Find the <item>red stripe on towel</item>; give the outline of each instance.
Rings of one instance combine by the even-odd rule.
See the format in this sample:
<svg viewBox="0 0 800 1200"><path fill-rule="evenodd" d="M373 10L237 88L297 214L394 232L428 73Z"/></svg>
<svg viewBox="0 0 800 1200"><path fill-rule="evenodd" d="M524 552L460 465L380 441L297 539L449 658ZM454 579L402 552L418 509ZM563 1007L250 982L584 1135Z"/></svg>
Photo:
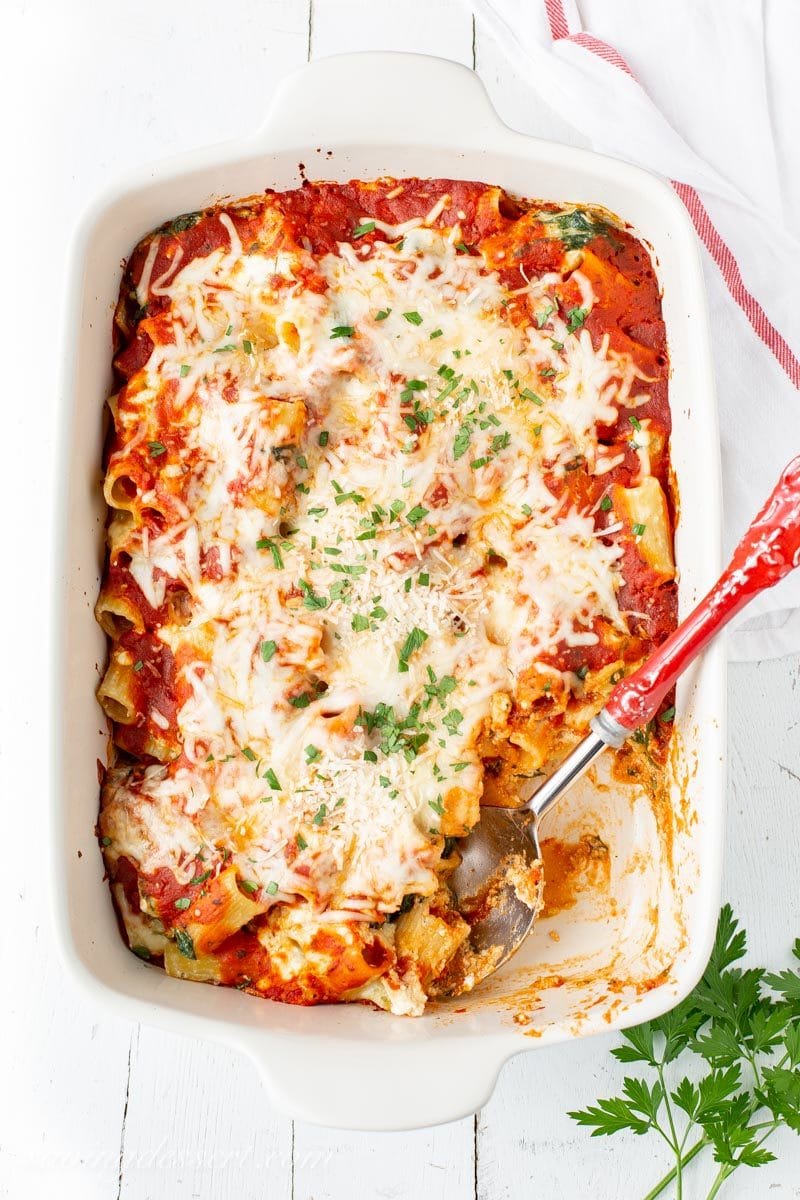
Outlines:
<svg viewBox="0 0 800 1200"><path fill-rule="evenodd" d="M696 189L684 183L672 180L672 185L686 208L698 235L716 264L732 298L742 310L757 335L769 349L794 385L800 389L800 361L778 330L773 326L761 305L745 285L738 263L733 253L713 223ZM553 41L570 41L612 65L635 80L635 75L625 60L614 47L586 32L571 34L562 0L544 0L546 13Z"/></svg>

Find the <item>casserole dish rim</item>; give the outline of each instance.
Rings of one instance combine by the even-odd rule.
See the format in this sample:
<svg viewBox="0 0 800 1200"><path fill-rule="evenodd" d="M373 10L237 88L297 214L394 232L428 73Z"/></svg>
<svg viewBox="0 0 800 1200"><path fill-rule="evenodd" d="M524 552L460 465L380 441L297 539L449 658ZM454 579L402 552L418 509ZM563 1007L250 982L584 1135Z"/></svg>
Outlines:
<svg viewBox="0 0 800 1200"><path fill-rule="evenodd" d="M220 989L192 989L140 964L119 941L119 949L133 968L108 969L114 950L98 964L94 933L80 922L75 868L66 863L71 849L69 787L69 721L64 717L73 665L82 663L70 640L69 604L64 601L71 577L69 512L85 481L86 465L66 450L75 439L73 421L82 403L78 373L89 342L109 344L109 328L97 329L82 318L92 287L87 271L119 209L132 204L142 211L140 236L169 216L199 206L176 199L199 191L207 204L228 169L258 158L267 184L272 162L294 158L316 179L334 166L339 177L354 152L438 151L444 160L440 175L493 181L478 160L493 155L526 162L534 176L537 163L574 177L577 186L592 174L614 179L656 209L670 231L685 290L685 320L692 323L694 393L708 396L702 444L717 443L708 470L703 535L707 584L718 574L720 524L718 442L699 250L686 212L669 185L641 169L585 151L514 133L497 117L478 78L468 68L428 56L369 53L318 60L282 81L264 125L253 136L173 157L130 173L91 206L74 238L67 292L62 405L58 443L62 450L54 623L61 652L59 673L53 691L53 871L56 925L63 959L85 991L120 1015L237 1046L258 1060L272 1101L302 1119L350 1128L393 1129L424 1126L465 1116L486 1101L502 1064L520 1051L574 1037L567 1028L547 1029L541 1038L524 1040L518 1028L461 1032L434 1014L411 1022L420 1032L397 1030L408 1019L364 1012L338 1022L314 1008L292 1016L275 1012L275 1002L258 1001ZM715 930L720 886L724 779L724 652L721 643L709 649L692 686L703 686L716 712L716 745L704 729L704 753L716 786L706 821L703 887L706 916L694 931L674 989L660 986L638 998L619 1019L602 1024L602 1031L652 1018L673 1005L694 986L705 965ZM314 1045L303 1066L306 1087L297 1087L291 1079L301 1040ZM174 211L154 213L155 192L171 185L176 195ZM380 117L364 111L361 97L380 82L382 97ZM391 1074L394 1097L371 1091L381 1074ZM449 1081L453 1054L467 1056L456 1087ZM325 1080L339 1072L341 1093L335 1105ZM96 875L103 866L89 828L89 853L97 854ZM120 232L120 257L135 243ZM446 112L433 102L444 93L451 103ZM242 1005L265 1005L263 1015L244 1011ZM424 111L431 118L417 131L413 124ZM336 95L335 111L325 111L325 99ZM195 992L214 992L215 996L191 998ZM85 594L94 601L91 581Z"/></svg>

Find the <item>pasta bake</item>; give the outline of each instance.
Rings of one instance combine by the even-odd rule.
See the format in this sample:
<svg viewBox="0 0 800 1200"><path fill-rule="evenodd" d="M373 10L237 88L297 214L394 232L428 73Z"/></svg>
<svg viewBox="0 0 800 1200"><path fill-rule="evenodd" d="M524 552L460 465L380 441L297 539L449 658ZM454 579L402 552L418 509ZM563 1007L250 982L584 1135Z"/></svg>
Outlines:
<svg viewBox="0 0 800 1200"><path fill-rule="evenodd" d="M99 835L114 899L131 950L180 978L218 983L294 1004L360 1000L399 1014L420 1014L468 938L469 926L452 904L446 877L485 804L514 804L531 778L549 772L582 735L614 684L675 627L675 594L668 450L667 354L657 281L646 246L607 211L522 199L480 182L380 179L267 193L176 218L142 240L127 262L114 324L116 384L107 454L108 556L96 613L109 639L109 661L97 695L111 722L111 752L102 787ZM669 734L669 708L627 755L656 766Z"/></svg>

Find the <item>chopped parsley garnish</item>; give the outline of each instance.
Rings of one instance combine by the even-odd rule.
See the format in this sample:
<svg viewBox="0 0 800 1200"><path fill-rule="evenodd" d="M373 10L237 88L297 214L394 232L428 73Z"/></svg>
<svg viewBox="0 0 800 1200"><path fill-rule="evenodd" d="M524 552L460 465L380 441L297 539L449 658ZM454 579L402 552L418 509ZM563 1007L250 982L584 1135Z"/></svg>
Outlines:
<svg viewBox="0 0 800 1200"><path fill-rule="evenodd" d="M277 649L277 643L273 640L261 642L260 651L262 660L266 663L270 662L274 655Z"/></svg>
<svg viewBox="0 0 800 1200"><path fill-rule="evenodd" d="M646 525L641 523L634 523L632 526L632 532L634 536L641 537L645 533L646 529Z"/></svg>
<svg viewBox="0 0 800 1200"><path fill-rule="evenodd" d="M375 320L378 321L382 321L388 318L391 313L392 309L390 308L380 310L376 313Z"/></svg>
<svg viewBox="0 0 800 1200"><path fill-rule="evenodd" d="M541 329L547 322L556 310L556 306L551 304L536 315L536 323L538 328Z"/></svg>
<svg viewBox="0 0 800 1200"><path fill-rule="evenodd" d="M457 375L448 367L449 375L445 376L448 381L446 384L435 397L436 402L443 403L456 389L461 383L463 379L463 375ZM457 399L454 403L454 407L458 407L461 399ZM437 374L442 375L442 369Z"/></svg>
<svg viewBox="0 0 800 1200"><path fill-rule="evenodd" d="M300 709L304 709L308 707L311 701L311 696L307 693L302 693L289 698L289 703L294 707Z"/></svg>
<svg viewBox="0 0 800 1200"><path fill-rule="evenodd" d="M190 886L200 886L209 879L213 872L209 869L193 877L190 881Z"/></svg>
<svg viewBox="0 0 800 1200"><path fill-rule="evenodd" d="M253 750L248 746L242 748L242 753L248 760L252 762L257 760L257 756Z"/></svg>
<svg viewBox="0 0 800 1200"><path fill-rule="evenodd" d="M327 806L322 802L312 819L312 823L317 826L321 826L327 814Z"/></svg>
<svg viewBox="0 0 800 1200"><path fill-rule="evenodd" d="M345 492L338 483L334 480L331 485L335 493L335 503L339 505L348 501L352 501L357 504L363 503L364 497L355 491Z"/></svg>
<svg viewBox="0 0 800 1200"><path fill-rule="evenodd" d="M156 440L154 441L148 442L148 449L151 457L156 458L166 453L166 448L162 442Z"/></svg>
<svg viewBox="0 0 800 1200"><path fill-rule="evenodd" d="M180 897L174 901L174 906L177 910L182 911L188 909L191 900L187 897Z"/></svg>
<svg viewBox="0 0 800 1200"><path fill-rule="evenodd" d="M375 221L368 221L360 224L353 230L351 237L355 239L365 236L365 235L374 231L376 227Z"/></svg>
<svg viewBox="0 0 800 1200"><path fill-rule="evenodd" d="M298 585L303 596L303 601L304 607L310 610L318 610L327 608L329 603L327 599L314 592L312 586L305 580L300 579Z"/></svg>
<svg viewBox="0 0 800 1200"><path fill-rule="evenodd" d="M326 430L322 430L318 437L318 445L323 448L327 446L329 441L329 432Z"/></svg>
<svg viewBox="0 0 800 1200"><path fill-rule="evenodd" d="M191 368L189 364L182 364L180 368L180 378L184 378L189 375Z"/></svg>
<svg viewBox="0 0 800 1200"><path fill-rule="evenodd" d="M421 326L423 318L417 311L413 311L403 313L404 318L411 324L415 326Z"/></svg>
<svg viewBox="0 0 800 1200"><path fill-rule="evenodd" d="M354 327L346 325L334 326L330 335L330 339L345 338L353 338L355 331Z"/></svg>
<svg viewBox="0 0 800 1200"><path fill-rule="evenodd" d="M637 417L633 415L629 415L628 420L632 427L637 431L641 431L642 427L641 423Z"/></svg>
<svg viewBox="0 0 800 1200"><path fill-rule="evenodd" d="M306 759L306 763L309 764L317 760L322 757L321 751L314 745L311 744L306 746L304 751Z"/></svg>
<svg viewBox="0 0 800 1200"><path fill-rule="evenodd" d="M577 307L567 311L567 328L569 333L573 333L582 327L588 315L588 309Z"/></svg>
<svg viewBox="0 0 800 1200"><path fill-rule="evenodd" d="M265 891L270 895L274 895L278 892L279 888L277 882L271 880L266 886Z"/></svg>
<svg viewBox="0 0 800 1200"><path fill-rule="evenodd" d="M361 614L354 614L351 623L351 629L355 632L363 632L370 629L370 622L368 618Z"/></svg>
<svg viewBox="0 0 800 1200"><path fill-rule="evenodd" d="M525 388L520 393L521 398L525 399L530 401L538 406L543 406L544 402L540 397L529 388Z"/></svg>
<svg viewBox="0 0 800 1200"><path fill-rule="evenodd" d="M600 502L600 507L601 511L606 512L610 511L612 507L612 501L609 495L604 495Z"/></svg>
<svg viewBox="0 0 800 1200"><path fill-rule="evenodd" d="M455 689L457 685L455 677L451 675L444 675L439 680L429 665L427 669L429 682L425 684L426 701L424 703L424 708L429 708L433 701L437 700L443 709L445 706L445 700Z"/></svg>
<svg viewBox="0 0 800 1200"><path fill-rule="evenodd" d="M271 789L277 791L282 790L280 783L273 768L269 767L265 772L263 777L268 783Z"/></svg>
<svg viewBox="0 0 800 1200"><path fill-rule="evenodd" d="M400 651L399 656L398 669L401 674L409 671L408 661L413 654L428 640L428 634L420 628L415 626L407 636Z"/></svg>
<svg viewBox="0 0 800 1200"><path fill-rule="evenodd" d="M268 549L272 555L273 563L276 569L283 569L284 563L279 546L270 538L259 538L256 543L256 548L260 550Z"/></svg>
<svg viewBox="0 0 800 1200"><path fill-rule="evenodd" d="M441 795L438 795L435 801L430 799L428 802L429 806L440 816L444 815L444 807Z"/></svg>
<svg viewBox="0 0 800 1200"><path fill-rule="evenodd" d="M420 505L415 505L406 515L406 520L410 525L415 526L428 515L429 510Z"/></svg>
<svg viewBox="0 0 800 1200"><path fill-rule="evenodd" d="M367 570L366 566L358 564L344 564L336 562L328 564L332 571L354 577L362 576Z"/></svg>
<svg viewBox="0 0 800 1200"><path fill-rule="evenodd" d="M583 681L586 679L588 672L588 666L585 664L578 668L575 673L580 680Z"/></svg>
<svg viewBox="0 0 800 1200"><path fill-rule="evenodd" d="M298 849L302 851L307 849L307 843L302 834L298 833L296 836L296 844Z"/></svg>
<svg viewBox="0 0 800 1200"><path fill-rule="evenodd" d="M145 961L149 961L151 957L150 951L144 945L135 945L131 947L134 954L141 959Z"/></svg>
<svg viewBox="0 0 800 1200"><path fill-rule="evenodd" d="M183 956L189 959L195 959L196 957L193 940L190 934L184 929L180 927L176 927L174 931L176 944L179 951Z"/></svg>
<svg viewBox="0 0 800 1200"><path fill-rule="evenodd" d="M429 339L432 340L439 338L443 335L443 329L436 329L429 335Z"/></svg>
<svg viewBox="0 0 800 1200"><path fill-rule="evenodd" d="M676 710L674 706L671 706L664 710L659 716L659 721L663 723L671 723L674 719Z"/></svg>
<svg viewBox="0 0 800 1200"><path fill-rule="evenodd" d="M532 516L532 507L526 503L521 506L521 510L525 516L529 517Z"/></svg>
<svg viewBox="0 0 800 1200"><path fill-rule="evenodd" d="M407 379L403 389L413 392L414 391L419 391L427 389L427 384L425 381L417 379Z"/></svg>
<svg viewBox="0 0 800 1200"><path fill-rule="evenodd" d="M216 348L215 347L214 353L219 353L230 352L235 351L237 347L234 343L228 343L224 345Z"/></svg>
<svg viewBox="0 0 800 1200"><path fill-rule="evenodd" d="M464 718L462 713L456 709L452 709L443 719L443 724L450 734L453 735L460 733L460 725Z"/></svg>
<svg viewBox="0 0 800 1200"><path fill-rule="evenodd" d="M142 670L144 665L143 660L139 659L134 663L133 670L138 673Z"/></svg>
<svg viewBox="0 0 800 1200"><path fill-rule="evenodd" d="M253 349L252 344L248 339L243 339L242 344L245 354L249 355L253 353Z"/></svg>
<svg viewBox="0 0 800 1200"><path fill-rule="evenodd" d="M469 446L471 438L472 429L470 424L466 423L461 425L455 437L453 445L453 456L454 460L458 460L465 453Z"/></svg>
<svg viewBox="0 0 800 1200"><path fill-rule="evenodd" d="M420 711L419 704L412 705L406 717L401 719L396 715L393 706L380 702L372 712L361 710L355 722L356 726L364 728L369 734L376 733L380 735L379 750L387 756L393 753L402 753L407 762L411 762L419 753L429 739L429 734L421 729L419 719ZM386 776L380 775L379 780L382 787L389 788L391 781Z"/></svg>

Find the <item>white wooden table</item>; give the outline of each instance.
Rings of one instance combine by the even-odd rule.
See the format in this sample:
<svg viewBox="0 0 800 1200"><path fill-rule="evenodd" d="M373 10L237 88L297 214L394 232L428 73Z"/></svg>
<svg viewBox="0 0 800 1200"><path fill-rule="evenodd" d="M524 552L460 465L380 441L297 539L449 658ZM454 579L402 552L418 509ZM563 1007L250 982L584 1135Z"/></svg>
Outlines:
<svg viewBox="0 0 800 1200"><path fill-rule="evenodd" d="M47 731L42 713L51 649L45 636L53 442L58 309L66 235L80 209L119 171L156 157L248 132L259 124L279 77L312 57L360 48L434 52L478 69L503 117L521 130L578 143L578 135L529 93L457 0L140 0L135 4L10 0L3 8L5 149L3 244L4 433L2 595L4 641L0 703L3 839L0 1013L0 1195L15 1200L228 1200L357 1200L384 1197L509 1200L535 1195L546 1200L633 1200L662 1174L660 1150L645 1139L590 1140L564 1113L613 1091L623 1073L608 1054L613 1037L533 1052L508 1064L489 1105L473 1119L409 1134L350 1134L294 1124L269 1108L252 1063L228 1051L111 1020L75 994L55 955L50 921L43 762ZM753 957L776 966L800 928L797 843L800 784L798 660L731 668L731 760L725 893L749 928ZM800 1141L786 1135L777 1165L733 1178L724 1194L728 1199L800 1197Z"/></svg>

